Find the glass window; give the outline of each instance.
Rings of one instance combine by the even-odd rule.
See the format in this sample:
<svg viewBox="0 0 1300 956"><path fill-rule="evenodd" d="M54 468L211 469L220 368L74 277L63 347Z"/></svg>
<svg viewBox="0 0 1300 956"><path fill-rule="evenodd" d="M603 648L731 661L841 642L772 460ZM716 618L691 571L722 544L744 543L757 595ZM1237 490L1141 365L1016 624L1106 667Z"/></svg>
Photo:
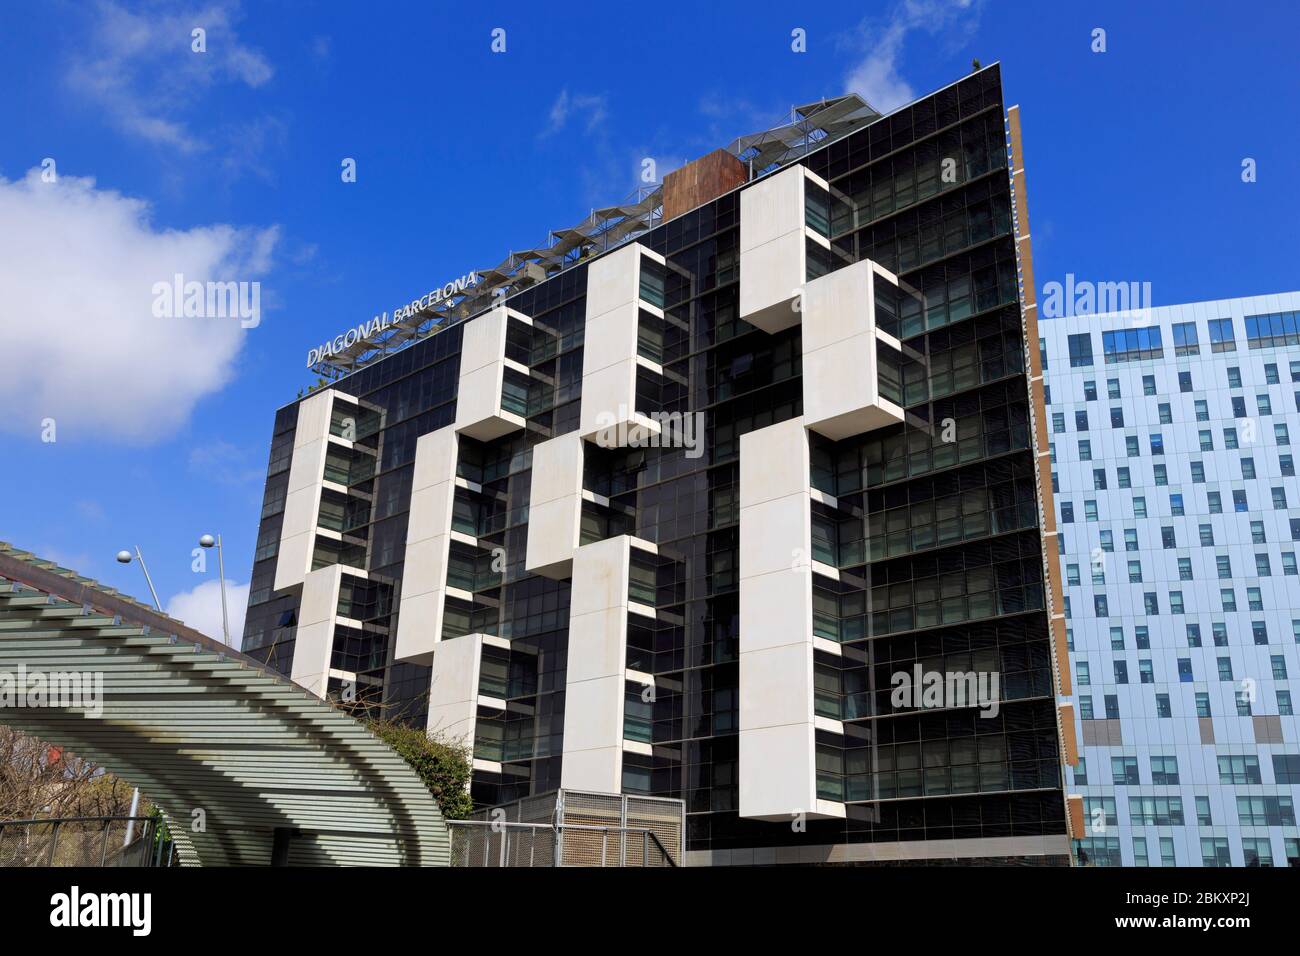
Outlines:
<svg viewBox="0 0 1300 956"><path fill-rule="evenodd" d="M1191 355L1199 355L1199 348L1196 324L1192 322L1173 324L1172 331L1176 356Z"/></svg>
<svg viewBox="0 0 1300 956"><path fill-rule="evenodd" d="M1071 367L1089 367L1093 365L1093 351L1090 333L1081 333L1068 336L1067 343L1069 358Z"/></svg>
<svg viewBox="0 0 1300 956"><path fill-rule="evenodd" d="M1151 756L1151 763L1152 785L1176 785L1180 782L1176 756Z"/></svg>
<svg viewBox="0 0 1300 956"><path fill-rule="evenodd" d="M1253 349L1300 345L1300 313L1293 311L1289 312L1247 316L1245 320L1247 336L1248 348Z"/></svg>
<svg viewBox="0 0 1300 956"><path fill-rule="evenodd" d="M1113 785L1138 786L1140 782L1137 757L1132 756L1112 756L1111 760L1112 774Z"/></svg>
<svg viewBox="0 0 1300 956"><path fill-rule="evenodd" d="M1197 820L1198 826L1213 826L1210 802L1208 796L1196 796L1195 801Z"/></svg>
<svg viewBox="0 0 1300 956"><path fill-rule="evenodd" d="M1236 350L1232 318L1210 320L1208 324L1211 347L1211 352L1231 352Z"/></svg>
<svg viewBox="0 0 1300 956"><path fill-rule="evenodd" d="M1227 837L1201 837L1202 865L1206 867L1231 867L1231 861Z"/></svg>
<svg viewBox="0 0 1300 956"><path fill-rule="evenodd" d="M1123 329L1103 332L1103 353L1106 364L1112 364L1138 361L1157 360L1163 358L1163 349L1159 325L1145 328Z"/></svg>

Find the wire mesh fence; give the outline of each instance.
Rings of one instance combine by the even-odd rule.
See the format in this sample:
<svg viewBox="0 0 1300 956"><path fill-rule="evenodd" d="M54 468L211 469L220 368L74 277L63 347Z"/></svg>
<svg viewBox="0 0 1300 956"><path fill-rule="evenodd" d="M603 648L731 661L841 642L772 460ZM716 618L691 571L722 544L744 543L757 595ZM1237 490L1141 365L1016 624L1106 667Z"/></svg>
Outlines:
<svg viewBox="0 0 1300 956"><path fill-rule="evenodd" d="M552 866L651 867L675 867L676 862L657 835L648 828L575 824L560 825L516 823L502 821L463 820L448 822L451 838L451 865L459 867L548 867Z"/></svg>
<svg viewBox="0 0 1300 956"><path fill-rule="evenodd" d="M0 821L0 868L47 867L138 867L159 865L157 821L151 817L87 817L6 821Z"/></svg>
<svg viewBox="0 0 1300 956"><path fill-rule="evenodd" d="M519 865L551 866L679 866L683 864L685 820L684 803L681 799L562 789L475 812L462 830L485 824L495 824L487 836L476 832L457 833L452 823L453 860L459 847L466 862L452 865L481 866ZM546 838L541 831L524 833L523 827L544 827L553 844L548 848L541 847Z"/></svg>

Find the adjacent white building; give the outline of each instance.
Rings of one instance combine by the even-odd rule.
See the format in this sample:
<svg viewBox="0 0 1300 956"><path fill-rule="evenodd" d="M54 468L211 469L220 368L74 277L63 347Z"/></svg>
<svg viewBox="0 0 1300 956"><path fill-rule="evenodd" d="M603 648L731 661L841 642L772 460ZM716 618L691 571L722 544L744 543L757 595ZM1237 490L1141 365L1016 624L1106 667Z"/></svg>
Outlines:
<svg viewBox="0 0 1300 956"><path fill-rule="evenodd" d="M1294 808L1300 795L1300 721L1294 715L1294 677L1300 673L1300 490L1292 441L1300 439L1300 292L1040 321L1061 557L1082 761L1069 772L1072 792L1084 795L1089 836L1075 845L1081 861L1113 865L1300 865L1300 836Z"/></svg>

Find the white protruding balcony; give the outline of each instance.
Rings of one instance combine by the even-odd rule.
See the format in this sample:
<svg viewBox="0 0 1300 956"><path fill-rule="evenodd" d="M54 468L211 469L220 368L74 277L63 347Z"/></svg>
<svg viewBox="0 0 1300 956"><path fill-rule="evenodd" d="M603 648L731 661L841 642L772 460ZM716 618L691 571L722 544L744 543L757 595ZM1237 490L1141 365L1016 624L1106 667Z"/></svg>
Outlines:
<svg viewBox="0 0 1300 956"><path fill-rule="evenodd" d="M456 432L483 441L489 441L524 428L529 367L507 357L506 350L510 323L520 323L532 327L531 319L513 309L500 306L466 323L463 332L455 425Z"/></svg>
<svg viewBox="0 0 1300 956"><path fill-rule="evenodd" d="M740 319L769 333L776 333L800 323L798 299L809 274L809 243L830 258L829 223L829 184L801 165L793 165L758 181L740 192ZM810 215L810 199L824 193L827 198L824 216L821 203L814 202ZM810 221L817 223L819 228L809 226Z"/></svg>
<svg viewBox="0 0 1300 956"><path fill-rule="evenodd" d="M419 437L416 446L395 653L397 660L429 665L443 630L450 546L453 537L452 523L459 449L459 439L454 428L446 427Z"/></svg>
<svg viewBox="0 0 1300 956"><path fill-rule="evenodd" d="M317 535L316 531L323 489L326 485L324 474L330 443L330 426L336 391L326 388L306 398L299 405L277 559L274 588L278 590L302 584L311 570Z"/></svg>
<svg viewBox="0 0 1300 956"><path fill-rule="evenodd" d="M624 738L629 613L654 616L654 608L632 603L629 598L633 549L646 554L657 553L653 544L624 534L580 546L574 557L570 609L561 787L609 793L621 793L624 750L645 754L649 747L628 746Z"/></svg>
<svg viewBox="0 0 1300 956"><path fill-rule="evenodd" d="M604 447L618 447L659 433L660 424L638 407L637 375L663 376L662 366L642 352L642 323L664 323L663 278L668 270L664 258L637 243L630 243L592 262L588 267L583 360L583 379L579 435Z"/></svg>
<svg viewBox="0 0 1300 956"><path fill-rule="evenodd" d="M793 816L844 817L844 804L818 798L814 668L813 597L810 455L804 421L798 417L740 436L740 606L739 815L746 818L789 821Z"/></svg>
<svg viewBox="0 0 1300 956"><path fill-rule="evenodd" d="M898 293L898 277L867 259L807 282L802 301L802 359L805 423L808 428L835 441L903 421L902 396L894 392L894 399L881 393L881 376L883 371L891 381L900 373L896 364L886 361L882 367L881 356L900 355L902 347L898 339L877 327L877 286Z"/></svg>
<svg viewBox="0 0 1300 956"><path fill-rule="evenodd" d="M584 447L578 432L571 432L533 446L525 569L529 572L556 579L568 578L571 574L574 555L580 544L583 493Z"/></svg>

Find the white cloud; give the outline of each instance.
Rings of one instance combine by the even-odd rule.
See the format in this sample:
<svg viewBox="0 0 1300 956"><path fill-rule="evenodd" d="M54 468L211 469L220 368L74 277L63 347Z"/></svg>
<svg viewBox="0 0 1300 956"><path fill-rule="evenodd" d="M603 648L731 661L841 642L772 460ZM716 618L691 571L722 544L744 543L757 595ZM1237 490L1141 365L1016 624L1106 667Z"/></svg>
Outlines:
<svg viewBox="0 0 1300 956"><path fill-rule="evenodd" d="M978 18L978 0L902 0L893 10L887 22L864 21L860 29L862 44L867 47L867 54L850 71L846 78L847 91L858 93L870 104L884 114L915 99L916 92L900 73L901 54L908 35L921 28L931 35L961 24L972 30Z"/></svg>
<svg viewBox="0 0 1300 956"><path fill-rule="evenodd" d="M570 94L567 88L562 90L552 105L548 117L548 124L541 134L543 138L557 133L564 129L571 118L585 116L585 132L591 133L597 130L604 122L607 117L607 97L603 95Z"/></svg>
<svg viewBox="0 0 1300 956"><path fill-rule="evenodd" d="M156 6L148 12L135 13L109 0L98 3L96 22L69 63L65 79L71 89L91 100L113 124L134 136L187 153L203 151L209 144L189 129L182 116L201 94L220 81L241 83L254 89L270 81L275 70L261 53L241 43L233 25L239 18L239 4L233 0L213 0L204 4L190 4L166 10ZM206 31L206 53L192 50L192 31L198 27Z"/></svg>
<svg viewBox="0 0 1300 956"><path fill-rule="evenodd" d="M56 419L58 441L70 436L96 437L148 444L168 437L186 422L196 402L226 384L247 331L233 318L155 318L153 286L181 273L187 281L254 281L268 269L278 234L277 227L261 229L217 225L165 231L152 226L147 202L95 187L94 179L60 175L55 183L42 182L39 170L31 170L21 181L0 180L0 373L0 429L38 437L44 418Z"/></svg>
<svg viewBox="0 0 1300 956"><path fill-rule="evenodd" d="M205 580L190 591L182 592L170 598L164 607L166 613L202 633L219 641L223 639L220 584L217 579ZM232 648L240 648L250 588L249 584L238 584L226 579L226 592Z"/></svg>

